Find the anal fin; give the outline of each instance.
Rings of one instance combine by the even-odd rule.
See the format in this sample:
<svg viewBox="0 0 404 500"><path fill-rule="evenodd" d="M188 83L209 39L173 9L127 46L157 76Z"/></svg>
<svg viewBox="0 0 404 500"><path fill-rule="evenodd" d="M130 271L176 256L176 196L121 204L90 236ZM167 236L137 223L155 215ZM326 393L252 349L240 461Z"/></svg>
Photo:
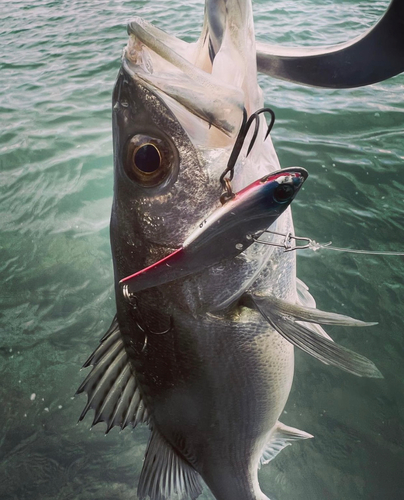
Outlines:
<svg viewBox="0 0 404 500"><path fill-rule="evenodd" d="M269 463L279 452L287 446L291 445L293 441L301 439L308 439L313 437L312 435L294 428L285 425L278 421L274 430L271 434L271 436L263 451L260 461L259 466Z"/></svg>
<svg viewBox="0 0 404 500"><path fill-rule="evenodd" d="M153 429L146 453L144 462L139 481L138 490L138 496L139 500L143 500L149 497L152 500L195 500L202 492L202 487L199 474L183 459L182 459L165 439L160 434L156 429Z"/></svg>
<svg viewBox="0 0 404 500"><path fill-rule="evenodd" d="M94 366L77 391L78 394L85 392L89 398L79 418L80 422L91 408L95 410L93 425L102 422L107 422L107 434L115 425L123 429L130 424L133 428L139 423L145 423L148 419L147 411L142 400L137 382L131 368L121 335L116 317L115 317L109 329L102 339L99 345L85 363L83 367Z"/></svg>

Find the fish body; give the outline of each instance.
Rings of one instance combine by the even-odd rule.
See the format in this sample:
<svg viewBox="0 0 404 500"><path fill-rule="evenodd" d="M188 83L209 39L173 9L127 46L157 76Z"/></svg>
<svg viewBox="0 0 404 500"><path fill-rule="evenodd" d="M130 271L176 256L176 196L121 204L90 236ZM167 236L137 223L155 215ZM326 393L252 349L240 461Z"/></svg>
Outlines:
<svg viewBox="0 0 404 500"><path fill-rule="evenodd" d="M163 500L197 498L201 492L201 477L218 500L267 500L258 483L258 469L294 440L313 436L278 422L291 388L294 369L294 344L323 361L360 375L379 376L373 363L334 344L318 323L360 325L364 324L340 315L318 311L306 287L296 279L296 254L272 245L280 238L270 232L240 252L228 252L187 274L130 291L130 279L125 293L122 282L161 261L184 245L209 214L222 213L220 174L225 170L245 114L251 115L263 106L262 93L257 83L254 30L250 1L225 0L206 3L204 28L197 43L188 45L138 18L128 26L129 38L113 95L114 195L111 219L111 243L114 265L117 315L107 333L85 366L94 366L78 391L89 394L81 419L90 408L95 410L94 424L104 420L108 428L147 423L152 431L138 487L139 499ZM280 168L270 138L265 141L266 123L258 118L257 136L250 154L246 154L252 130L234 166L233 188L236 193ZM290 207L278 213L269 229L283 235L294 234Z"/></svg>
<svg viewBox="0 0 404 500"><path fill-rule="evenodd" d="M153 432L157 433L198 472L218 499L265 499L259 488L257 476L259 460L286 402L292 382L294 361L293 346L272 329L258 312L250 308L235 305L238 299L265 269L266 279L262 276L254 288L265 290L268 281L275 293L285 299L295 300L296 286L293 277L295 258L292 252L284 259L283 251L257 245L246 255L224 260L220 263L192 276L140 292L137 298L137 308L144 320L134 317L132 306L123 296L119 281L133 272L161 259L185 240L192 228L218 205L221 192L218 176L208 176L199 162L194 147L168 108L140 86L136 87L129 75L124 73L117 85L122 99L137 91L144 96L147 117L152 117L158 105L159 111L149 123L135 116L127 116L134 108L141 109L143 103L115 109L116 131L125 130L129 137L139 132L159 137L165 130L177 130L179 135L170 134L182 160L175 186L175 194L158 194L157 209L155 196L136 196L136 188L129 184L121 166L116 167L114 206L111 221L111 238L116 280L117 314L121 334L141 389L142 398L152 421ZM116 161L126 156L120 149L122 133L115 133ZM158 332L167 330L171 320L174 326L167 334L148 334L144 350L145 330ZM283 257L281 266L268 263L277 253ZM290 213L282 223L284 229L292 227ZM134 123L139 129L128 130L127 123ZM157 220L156 227L149 227L148 209L152 223Z"/></svg>

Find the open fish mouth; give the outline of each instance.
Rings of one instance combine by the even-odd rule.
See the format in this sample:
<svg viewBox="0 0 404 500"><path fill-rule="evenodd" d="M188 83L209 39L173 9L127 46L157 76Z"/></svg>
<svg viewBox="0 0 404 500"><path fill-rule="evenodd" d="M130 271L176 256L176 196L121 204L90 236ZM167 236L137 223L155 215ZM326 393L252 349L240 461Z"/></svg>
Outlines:
<svg viewBox="0 0 404 500"><path fill-rule="evenodd" d="M201 140L201 136L216 135L216 141L228 146L235 137L242 122L245 96L241 88L219 79L216 75L214 70L210 73L198 66L198 61L203 67L201 52L202 48L195 44L187 44L165 33L139 17L128 25L129 40L123 56L123 67L132 77L165 101L191 138ZM213 126L214 133L208 133Z"/></svg>
<svg viewBox="0 0 404 500"><path fill-rule="evenodd" d="M200 195L191 198L206 201L204 208L190 212L188 203L187 230L181 234L166 234L167 225L160 224L161 230L157 230L160 218L154 216L154 225L144 225L149 251L144 267L138 266L119 279L126 295L199 273L209 268L211 273L204 276L200 275L189 284L188 295L202 297L211 284L220 280L218 269L232 267L226 280L236 273L232 284L224 287L223 296L210 303L213 309L224 308L246 289L256 278L272 249L254 245L254 237L271 226L282 231L293 231L290 216L282 218L307 176L307 172L297 167L276 172L279 164L268 134L274 121L274 115L268 128L265 120L262 96L256 80L255 47L253 42L248 49L243 39L252 29L251 17L247 16L239 26L237 37L222 37L219 46L214 49L206 43L207 36L202 36L196 44L186 44L139 18L128 25L129 41L124 50L121 73L144 102L150 100L149 94L159 101L160 114L172 114L190 140L206 179L201 181ZM178 152L179 166L160 183L157 176L155 184L146 164L140 182L149 190L142 190L153 199L153 190L159 190L163 195L154 199L159 203L164 198L164 192L179 191L187 166ZM254 192L257 181L263 193L269 188L267 200L273 201L264 215L255 216L250 213L260 212L260 202L245 194ZM172 253L162 252L154 259L149 255L158 243L160 250L166 241L177 249ZM275 199L271 190L281 189L291 193L283 200ZM220 189L225 189L226 181L232 184L236 198L232 200L231 188L220 196ZM184 200L190 200L189 186L196 184L193 177L185 188ZM232 221L229 232L221 231L226 225L225 220L229 213ZM211 232L210 220L220 225L220 230ZM148 111L152 118L158 112L149 106ZM127 129L127 121L122 123L121 130ZM170 211L178 213L177 207L170 206ZM142 143L141 148L149 147L149 143ZM168 212L159 205L159 211ZM238 50L240 43L244 50ZM219 251L210 252L213 247ZM148 202L141 207L152 205ZM219 201L226 204L222 208ZM267 235L269 241L274 236Z"/></svg>

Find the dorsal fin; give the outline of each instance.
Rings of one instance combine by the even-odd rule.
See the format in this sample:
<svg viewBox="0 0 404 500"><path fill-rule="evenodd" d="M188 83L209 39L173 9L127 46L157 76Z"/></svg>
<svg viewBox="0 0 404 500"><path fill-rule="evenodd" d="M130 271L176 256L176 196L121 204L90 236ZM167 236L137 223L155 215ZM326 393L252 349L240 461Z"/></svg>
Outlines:
<svg viewBox="0 0 404 500"><path fill-rule="evenodd" d="M312 435L281 423L282 422L277 422L274 430L271 434L271 436L263 451L260 461L259 466L269 463L279 452L287 446L292 444L293 441L300 439L308 439L313 437Z"/></svg>
<svg viewBox="0 0 404 500"><path fill-rule="evenodd" d="M138 487L138 496L139 500L143 500L149 497L152 500L195 500L202 492L202 487L199 474L182 458L181 458L171 446L160 434L156 429L153 429L148 445Z"/></svg>
<svg viewBox="0 0 404 500"><path fill-rule="evenodd" d="M89 399L79 418L80 422L91 408L96 410L92 426L102 421L107 423L107 434L115 425L123 429L130 424L133 428L139 423L145 423L148 419L147 411L142 400L138 385L131 368L129 359L125 350L116 315L110 327L98 346L85 363L83 367L94 366L77 391L77 395L85 391Z"/></svg>

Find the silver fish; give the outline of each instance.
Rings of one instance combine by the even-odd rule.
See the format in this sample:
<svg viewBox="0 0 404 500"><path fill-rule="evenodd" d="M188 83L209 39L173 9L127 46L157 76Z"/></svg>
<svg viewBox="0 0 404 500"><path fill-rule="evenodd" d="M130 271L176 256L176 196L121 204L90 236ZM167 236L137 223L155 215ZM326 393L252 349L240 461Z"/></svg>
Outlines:
<svg viewBox="0 0 404 500"><path fill-rule="evenodd" d="M282 424L279 419L288 397L294 373L294 345L327 364L332 364L359 376L380 377L380 373L371 361L334 343L322 328L322 323L361 327L370 324L338 314L319 311L306 286L296 278L295 252L275 246L279 234L294 235L290 204L307 174L297 167L281 170L262 115L256 115L257 128L246 133L227 183L231 188L229 199L223 199L223 188L219 181L238 143L237 134L245 125L245 118L263 107L263 98L257 80L254 28L250 1L226 0L206 3L204 27L199 41L189 45L139 18L128 25L129 37L113 96L113 126L115 171L111 231L117 314L104 338L85 364L93 368L77 392L87 392L88 400L80 419L91 409L95 410L94 424L106 421L108 429L147 423L152 430L138 486L138 498L151 500L196 499L202 491L201 477L217 500L265 500L256 476L261 465L267 463L293 441L313 437L306 432ZM246 191L249 198L258 178L275 188L283 182L289 187L269 207L270 233L260 224L249 235L243 202ZM226 244L237 229L245 244L235 251L233 243ZM164 258L192 248L185 262ZM174 264L175 272L149 273L161 265ZM222 248L210 253L208 243L222 242ZM230 223L232 202L239 210L237 218ZM140 284L135 280L145 273L152 278ZM256 220L256 199L250 207ZM202 240L204 252L193 244ZM256 140L247 155L253 134ZM220 233L221 221L228 232Z"/></svg>

